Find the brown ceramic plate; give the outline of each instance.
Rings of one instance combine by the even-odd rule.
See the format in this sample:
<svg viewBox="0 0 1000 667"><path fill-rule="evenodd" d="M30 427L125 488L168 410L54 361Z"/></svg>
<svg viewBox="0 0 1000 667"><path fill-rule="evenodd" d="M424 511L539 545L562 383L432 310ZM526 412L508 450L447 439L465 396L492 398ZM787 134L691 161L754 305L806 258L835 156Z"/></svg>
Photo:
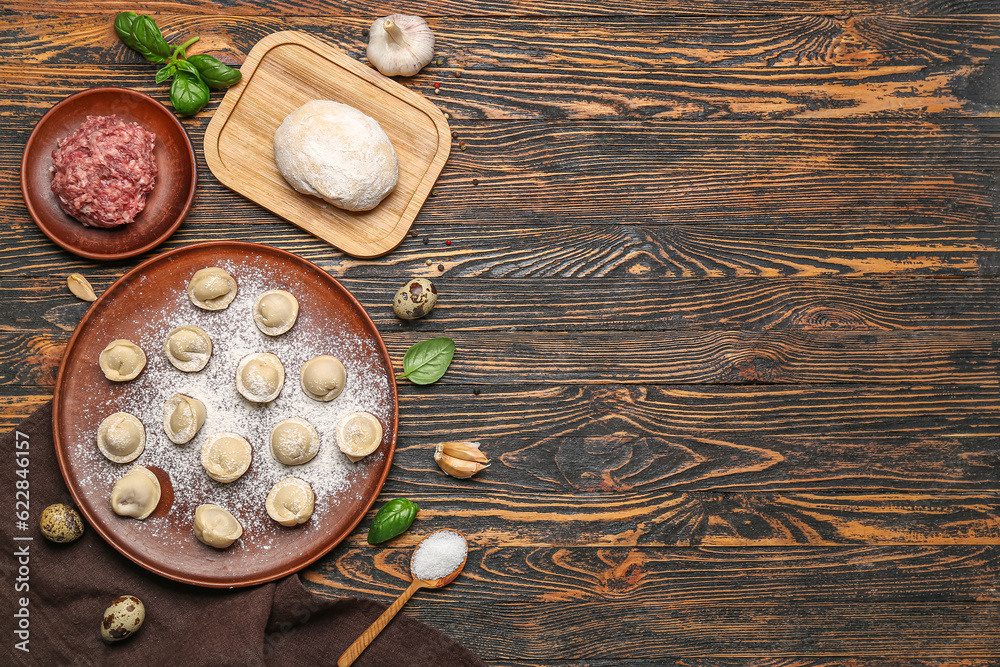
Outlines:
<svg viewBox="0 0 1000 667"><path fill-rule="evenodd" d="M94 88L71 95L51 108L37 123L24 148L21 172L21 189L29 213L44 234L61 247L80 256L100 260L116 260L135 256L155 247L167 239L179 226L190 208L196 188L196 159L190 140L172 111L156 100L138 91L120 88ZM86 227L62 211L50 188L51 180L52 152L57 146L57 141L69 135L85 122L87 116L113 114L123 121L137 123L156 135L154 154L159 171L154 188L148 195L145 208L132 223L108 229Z"/></svg>
<svg viewBox="0 0 1000 667"><path fill-rule="evenodd" d="M90 308L71 338L56 381L53 416L55 445L62 474L78 506L94 530L125 556L154 572L174 580L209 587L246 586L270 581L298 570L326 554L355 528L376 498L389 471L396 443L398 407L392 364L379 333L364 309L341 284L320 268L290 253L254 243L210 243L188 246L158 256L142 264L114 283ZM234 390L237 361L250 352L275 353L285 366L285 383L280 396L271 404L255 407ZM111 487L136 464L152 469L161 480L163 495L155 512L144 522L116 515L110 507ZM209 479L200 464L201 446L214 432L237 432L252 443L253 461L246 475L225 485ZM97 427L106 416L121 411L133 413L145 426L146 442L144 452L131 464L117 464L105 459L96 446ZM318 456L304 466L283 466L272 457L268 439L273 425L289 417L302 417L314 425L322 438ZM263 503L273 483L290 475L306 480L314 490L316 511L310 521L289 529L268 517ZM167 361L163 347L167 332L183 324L200 326L213 338L213 352L207 366L199 373L182 373ZM355 411L368 411L380 420L385 434L376 452L352 464L336 446L335 427L341 416ZM187 297L186 286L194 272L208 266L224 267L240 284L236 300L224 311L210 312L196 308ZM348 381L341 395L327 403L312 401L303 393L298 376L301 364L320 353L338 357L347 369ZM257 331L250 312L257 295L270 289L283 289L295 295L300 306L297 322L287 334L271 338ZM190 443L176 446L167 439L162 424L164 400L175 393L192 395L205 403L209 419ZM217 504L231 511L244 527L243 537L224 551L204 545L193 536L193 511L203 503ZM110 341L127 338L140 346L147 356L147 368L132 382L116 383L107 380L98 365L98 355Z"/></svg>

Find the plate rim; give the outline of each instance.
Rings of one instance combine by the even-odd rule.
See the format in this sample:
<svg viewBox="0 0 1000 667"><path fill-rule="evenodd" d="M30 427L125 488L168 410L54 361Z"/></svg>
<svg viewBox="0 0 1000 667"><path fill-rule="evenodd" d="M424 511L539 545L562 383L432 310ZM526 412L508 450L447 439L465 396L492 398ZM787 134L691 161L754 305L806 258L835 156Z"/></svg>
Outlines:
<svg viewBox="0 0 1000 667"><path fill-rule="evenodd" d="M68 466L58 429L63 382L71 350L99 305L119 286L153 264L169 260L174 256L197 250L223 246L235 249L263 249L305 264L312 269L324 274L337 286L359 311L374 333L379 350L392 373L392 361L381 334L366 310L353 294L336 278L314 263L291 252L265 244L237 241L207 241L180 247L157 255L139 264L112 283L87 310L75 328L64 351L56 379L52 405L52 423L53 445L62 478L75 504L93 530L109 545L131 561L151 572L173 581L208 588L222 589L247 587L271 582L302 570L323 557L350 535L370 510L379 496L391 469L398 437L399 413L399 401L397 387L394 379L389 384L394 407L392 418L392 432L384 466L377 480L374 492L364 504L363 509L345 529L340 539L332 540L310 556L274 574L241 579L236 581L214 581L168 572L127 551L90 516L74 485L70 484Z"/></svg>
<svg viewBox="0 0 1000 667"><path fill-rule="evenodd" d="M35 124L25 144L20 165L20 186L22 197L31 219L47 238L63 249L84 258L102 261L112 261L126 259L142 254L162 244L174 234L188 214L193 203L198 183L198 165L193 145L187 132L172 112L150 95L134 89L111 86L100 86L79 91L64 98L47 110ZM80 97L100 93L113 93L130 95L149 103L162 110L183 137L192 169L192 182L183 207L176 220L166 227L163 232L154 239L133 249L117 253L102 253L85 250L65 241L40 220L28 191L27 168L28 159L39 129L58 109Z"/></svg>

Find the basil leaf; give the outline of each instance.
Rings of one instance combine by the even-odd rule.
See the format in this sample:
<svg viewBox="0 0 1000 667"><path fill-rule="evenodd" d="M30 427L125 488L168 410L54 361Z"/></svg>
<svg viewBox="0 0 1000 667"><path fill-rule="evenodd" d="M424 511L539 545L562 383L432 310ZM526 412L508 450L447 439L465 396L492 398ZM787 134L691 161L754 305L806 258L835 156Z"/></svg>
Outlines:
<svg viewBox="0 0 1000 667"><path fill-rule="evenodd" d="M177 71L171 87L170 96L171 103L178 114L184 116L194 115L208 103L210 95L209 89L200 78L185 71Z"/></svg>
<svg viewBox="0 0 1000 667"><path fill-rule="evenodd" d="M369 544L374 545L388 540L401 534L407 530L413 522L419 509L417 504L405 498L398 498L387 503L378 511L368 533L367 540Z"/></svg>
<svg viewBox="0 0 1000 667"><path fill-rule="evenodd" d="M171 50L155 22L149 15L139 15L132 24L130 35L135 44L131 46L151 62L165 62L170 58Z"/></svg>
<svg viewBox="0 0 1000 667"><path fill-rule="evenodd" d="M228 66L212 56L205 54L195 54L186 59L197 68L203 80L209 86L216 89L227 88L241 81L241 71Z"/></svg>
<svg viewBox="0 0 1000 667"><path fill-rule="evenodd" d="M177 70L176 64L171 64L160 69L157 73L155 77L156 83L161 83L174 76Z"/></svg>
<svg viewBox="0 0 1000 667"><path fill-rule="evenodd" d="M127 46L133 49L138 50L135 42L132 37L132 28L134 23L137 18L137 14L133 12L122 12L116 15L114 23L114 28L116 33L122 42Z"/></svg>
<svg viewBox="0 0 1000 667"><path fill-rule="evenodd" d="M175 62L175 64L178 71L184 71L189 73L197 77L201 78L199 71L194 65L185 60L179 60Z"/></svg>
<svg viewBox="0 0 1000 667"><path fill-rule="evenodd" d="M415 384L424 385L434 383L442 377L450 365L455 354L455 342L449 337L439 337L416 343L408 349L403 358L403 367L404 371L399 377L405 377Z"/></svg>

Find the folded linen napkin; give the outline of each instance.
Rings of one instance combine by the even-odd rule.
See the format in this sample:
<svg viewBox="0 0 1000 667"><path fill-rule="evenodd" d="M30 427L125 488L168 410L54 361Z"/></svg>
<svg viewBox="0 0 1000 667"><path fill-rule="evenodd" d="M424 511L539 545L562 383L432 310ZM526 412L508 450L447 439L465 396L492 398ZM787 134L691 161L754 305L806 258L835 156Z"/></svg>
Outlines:
<svg viewBox="0 0 1000 667"><path fill-rule="evenodd" d="M122 556L88 526L82 538L68 544L52 543L42 537L37 523L44 507L56 502L74 505L58 468L52 437L51 403L37 410L13 431L0 436L6 463L0 466L0 493L5 511L0 523L6 553L0 559L7 631L2 633L4 665L112 665L241 666L330 665L386 609L384 604L356 598L327 598L308 591L296 575L256 587L228 590L209 589L178 583L155 575ZM402 614L396 617L354 664L360 666L485 666L477 656L435 629ZM139 633L121 643L106 645L100 637L100 623L107 606L119 595L134 595L143 601L147 617ZM16 491L27 491L30 519L22 525L15 512L23 511L25 494L18 496ZM17 465L25 457L28 465Z"/></svg>

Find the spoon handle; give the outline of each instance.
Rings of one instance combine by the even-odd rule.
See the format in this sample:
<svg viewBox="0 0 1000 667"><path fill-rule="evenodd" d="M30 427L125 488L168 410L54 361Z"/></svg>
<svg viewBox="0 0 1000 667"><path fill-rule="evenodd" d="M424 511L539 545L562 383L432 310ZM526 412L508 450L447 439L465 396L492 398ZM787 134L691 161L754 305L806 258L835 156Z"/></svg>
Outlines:
<svg viewBox="0 0 1000 667"><path fill-rule="evenodd" d="M349 667L381 632L416 591L424 585L420 580L415 579L405 591L362 633L341 656L337 663L338 667Z"/></svg>

